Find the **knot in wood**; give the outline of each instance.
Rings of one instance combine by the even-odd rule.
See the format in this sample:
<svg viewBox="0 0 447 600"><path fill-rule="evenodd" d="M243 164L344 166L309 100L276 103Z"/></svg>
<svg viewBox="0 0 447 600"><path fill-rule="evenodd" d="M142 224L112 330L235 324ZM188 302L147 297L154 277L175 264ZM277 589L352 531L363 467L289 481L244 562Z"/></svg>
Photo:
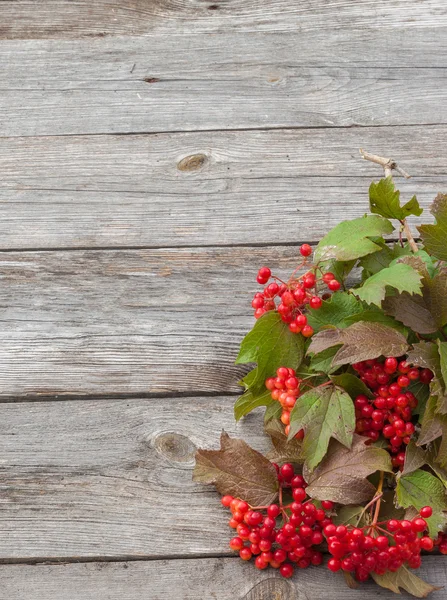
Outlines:
<svg viewBox="0 0 447 600"><path fill-rule="evenodd" d="M153 446L158 453L171 462L175 463L179 463L183 466L187 465L194 466L194 458L196 451L196 446L187 436L173 432L165 432L157 435L153 442Z"/></svg>
<svg viewBox="0 0 447 600"><path fill-rule="evenodd" d="M183 171L197 171L203 167L207 160L207 156L204 154L194 154L185 157L178 162L177 166L178 170Z"/></svg>
<svg viewBox="0 0 447 600"><path fill-rule="evenodd" d="M306 594L301 590L295 586L292 582L277 578L270 577L258 583L244 596L243 600L307 600Z"/></svg>

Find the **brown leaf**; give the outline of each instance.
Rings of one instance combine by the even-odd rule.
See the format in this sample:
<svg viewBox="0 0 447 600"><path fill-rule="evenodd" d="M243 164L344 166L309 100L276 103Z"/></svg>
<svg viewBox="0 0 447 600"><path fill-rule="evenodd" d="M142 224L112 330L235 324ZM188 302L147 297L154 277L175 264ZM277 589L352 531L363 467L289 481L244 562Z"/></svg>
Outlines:
<svg viewBox="0 0 447 600"><path fill-rule="evenodd" d="M332 362L334 366L376 358L380 356L398 356L406 353L408 346L406 339L399 331L385 325L375 322L367 322L359 321L345 329L334 329L321 331L313 337L308 352L317 353L335 345L343 344L336 354Z"/></svg>
<svg viewBox="0 0 447 600"><path fill-rule="evenodd" d="M423 334L434 333L437 329L435 321L429 309L423 296L411 295L405 292L394 296L385 298L382 304L382 307L385 313L392 316L405 325L418 333Z"/></svg>
<svg viewBox="0 0 447 600"><path fill-rule="evenodd" d="M414 441L415 440L411 440L407 446L405 454L405 459L404 468L401 475L405 475L414 471L415 471L421 467L426 463L425 452L422 448L418 447Z"/></svg>
<svg viewBox="0 0 447 600"><path fill-rule="evenodd" d="M424 275L423 279L422 296L416 295L411 295L406 292L385 299L382 304L383 310L416 332L422 334L434 333L447 322L447 273L441 272L431 279L428 275L425 265L418 267L419 263L423 263L419 257L404 257L398 262L405 262Z"/></svg>
<svg viewBox="0 0 447 600"><path fill-rule="evenodd" d="M309 484L307 491L310 497L320 500L330 500L343 504L354 504L368 501L374 496L375 488L365 477L379 470L392 472L392 467L389 455L385 450L366 444L367 440L363 437L354 435L352 447L349 449L332 439L327 455L318 467L311 473L305 468L303 472L305 478Z"/></svg>
<svg viewBox="0 0 447 600"><path fill-rule="evenodd" d="M265 421L264 428L265 432L270 436L274 449L268 453L267 457L270 460L280 464L285 462L302 463L303 461L301 457L301 441L295 438L289 441L288 442L287 437L284 432L284 426L281 422L279 416L273 416ZM281 407L278 402L279 414L281 414Z"/></svg>
<svg viewBox="0 0 447 600"><path fill-rule="evenodd" d="M371 574L376 583L382 587L389 589L395 593L400 594L400 587L410 594L418 598L424 598L428 596L428 594L441 588L432 585L424 581L404 566L403 566L395 572L388 571L383 575L378 575L372 571Z"/></svg>
<svg viewBox="0 0 447 600"><path fill-rule="evenodd" d="M421 429L419 437L416 443L418 446L425 445L431 442L441 436L443 432L443 428L440 416L436 414L437 402L437 396L431 396L428 400L421 425Z"/></svg>
<svg viewBox="0 0 447 600"><path fill-rule="evenodd" d="M223 495L228 494L243 499L253 506L270 504L276 499L278 492L278 482L276 470L270 461L261 454L249 446L242 440L231 438L223 431L221 437L221 449L216 451L212 450L199 449L196 454L196 464L193 475L193 480L201 483L214 484L219 492Z"/></svg>

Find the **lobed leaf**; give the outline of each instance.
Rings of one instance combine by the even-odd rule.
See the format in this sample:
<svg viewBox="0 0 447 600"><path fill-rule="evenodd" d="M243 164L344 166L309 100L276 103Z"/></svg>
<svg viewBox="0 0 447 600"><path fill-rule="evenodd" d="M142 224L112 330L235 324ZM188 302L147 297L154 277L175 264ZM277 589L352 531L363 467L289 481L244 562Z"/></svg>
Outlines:
<svg viewBox="0 0 447 600"><path fill-rule="evenodd" d="M243 440L231 438L224 431L221 435L221 450L211 450L199 449L196 454L196 463L193 475L193 480L204 484L213 484L222 495L228 494L243 499L253 506L270 504L276 499L278 492L278 480L276 470L272 463L261 454L246 444Z"/></svg>
<svg viewBox="0 0 447 600"><path fill-rule="evenodd" d="M379 471L393 472L389 453L385 450L366 444L367 440L363 437L354 434L352 448L346 448L335 440L331 441L327 455L317 468L312 472L305 466L303 473L308 483L307 492L310 497L320 500L328 499L341 504L353 504L368 501L374 496L376 489L366 478L369 474Z"/></svg>
<svg viewBox="0 0 447 600"><path fill-rule="evenodd" d="M334 259L338 261L350 261L372 253L381 249L380 245L371 239L386 234L390 234L394 229L393 225L386 219L377 215L369 215L349 221L343 221L333 228L320 242L315 251L314 257L317 262L325 260Z"/></svg>
<svg viewBox="0 0 447 600"><path fill-rule="evenodd" d="M308 323L317 331L330 326L341 328L348 326L347 319L362 312L363 308L360 302L356 299L354 295L344 292L336 292L327 300L323 301L321 306L318 310L309 309L307 316Z"/></svg>
<svg viewBox="0 0 447 600"><path fill-rule="evenodd" d="M447 521L447 515L443 512L447 510L447 498L443 484L437 477L426 471L419 469L409 474L403 475L398 478L396 490L397 501L402 507L407 508L411 506L419 510L425 506L431 506L433 510L433 515L426 519L431 537L437 537L438 533L442 531Z"/></svg>
<svg viewBox="0 0 447 600"><path fill-rule="evenodd" d="M430 209L436 220L436 224L425 224L418 227L424 246L428 253L441 260L447 261L447 246L446 242L447 238L447 194L438 194L433 203Z"/></svg>
<svg viewBox="0 0 447 600"><path fill-rule="evenodd" d="M381 180L377 183L372 182L369 189L370 207L371 212L378 214L384 217L401 221L410 215L420 216L423 211L414 195L409 202L402 206L400 204L400 192L396 190L391 175Z"/></svg>
<svg viewBox="0 0 447 600"><path fill-rule="evenodd" d="M382 302L385 298L387 286L402 292L412 294L421 294L421 289L422 285L421 281L422 277L418 272L409 265L401 263L397 263L380 271L366 280L360 288L351 290L359 299L369 304L374 304L380 307Z"/></svg>
<svg viewBox="0 0 447 600"><path fill-rule="evenodd" d="M399 356L405 354L408 348L408 344L405 337L397 330L379 323L370 323L361 321L354 324L345 329L325 330L313 336L308 352L318 353L337 344L343 344L337 352L332 362L333 366L349 363L353 363L376 358L380 356Z"/></svg>
<svg viewBox="0 0 447 600"><path fill-rule="evenodd" d="M354 405L349 395L343 390L332 384L324 387L315 388L303 394L299 399L290 414L290 427L289 440L293 438L299 430L304 429L305 433L302 445L302 453L308 470L312 471L321 461L326 454L331 437L337 439L340 443L349 448L351 444L355 427L355 414Z"/></svg>

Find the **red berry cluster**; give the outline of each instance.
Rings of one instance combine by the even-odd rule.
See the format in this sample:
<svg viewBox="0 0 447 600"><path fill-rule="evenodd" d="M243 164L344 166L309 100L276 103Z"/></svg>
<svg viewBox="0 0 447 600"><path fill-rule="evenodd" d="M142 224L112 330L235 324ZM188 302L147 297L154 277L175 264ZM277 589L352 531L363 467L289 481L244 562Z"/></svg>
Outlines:
<svg viewBox="0 0 447 600"><path fill-rule="evenodd" d="M447 534L441 532L438 534L438 538L434 541L434 546L438 548L439 552L444 555L446 555L447 553Z"/></svg>
<svg viewBox="0 0 447 600"><path fill-rule="evenodd" d="M300 385L302 380L296 377L296 373L294 369L284 367L280 367L276 372L276 377L268 378L265 382L265 386L271 393L272 398L280 403L282 408L281 422L285 425L285 434L288 435L290 430L290 412L296 404L297 397L300 395ZM304 431L300 430L295 437L301 440L304 436Z"/></svg>
<svg viewBox="0 0 447 600"><path fill-rule="evenodd" d="M270 567L278 569L282 576L288 578L292 576L295 566L302 569L314 565L320 565L323 561L323 553L313 548L324 542L323 529L332 523L324 511L333 509L333 503L329 501L321 502L322 508L318 507L308 499L305 489L306 484L302 476L295 474L293 465L287 463L277 468L280 487L279 504L251 508L246 501L228 496L224 496L221 501L223 505L230 508L232 516L229 522L230 527L236 529L237 535L230 540L230 548L238 552L242 560L249 560L255 556L255 566L261 570ZM286 505L282 504L282 492L284 488L291 488L293 503Z"/></svg>
<svg viewBox="0 0 447 600"><path fill-rule="evenodd" d="M357 580L362 581L367 580L371 572L382 575L388 571L395 572L405 563L412 569L418 569L421 563L420 550L431 551L434 545L432 538L425 536L419 537L427 528L427 524L422 515L426 518L430 517L432 513L431 507L421 508L420 515L412 520L391 520L387 521L385 530L377 524L362 528L340 525L328 524L323 531L328 543L328 549L332 557L328 562L328 568L334 572L341 570L354 573ZM366 528L371 534L364 533Z"/></svg>
<svg viewBox="0 0 447 600"><path fill-rule="evenodd" d="M418 401L414 394L406 389L413 381L420 381L424 383L429 383L433 377L433 373L428 369L420 369L416 367L412 367L404 360L399 360L394 357L389 357L382 363L377 360L370 360L351 365L359 374L360 378L374 393L374 397L371 401L364 395L357 396L355 400L356 422L356 432L376 442L381 433L389 442L389 449L392 455L392 462L394 467L402 467L405 460L405 453L401 448L409 443L416 426L411 422L412 416L412 409L416 408Z"/></svg>
<svg viewBox="0 0 447 600"><path fill-rule="evenodd" d="M263 292L256 293L252 301L252 306L255 310L254 317L259 318L268 311L277 310L284 322L289 324L289 329L295 333L300 333L305 337L310 337L313 333L313 328L307 324L307 318L303 312L307 305L315 310L320 308L322 304L322 299L318 294L317 286L322 281L330 291L340 290L340 284L335 278L334 273L326 273L319 279L316 275L316 269L307 272L299 277L295 277L295 273L306 264L306 260L312 251L308 244L304 244L299 248L304 260L296 269L287 283L272 275L271 270L267 267L260 268L257 277L258 284L266 285L271 277L275 280L264 288ZM279 300L278 306L275 300Z"/></svg>

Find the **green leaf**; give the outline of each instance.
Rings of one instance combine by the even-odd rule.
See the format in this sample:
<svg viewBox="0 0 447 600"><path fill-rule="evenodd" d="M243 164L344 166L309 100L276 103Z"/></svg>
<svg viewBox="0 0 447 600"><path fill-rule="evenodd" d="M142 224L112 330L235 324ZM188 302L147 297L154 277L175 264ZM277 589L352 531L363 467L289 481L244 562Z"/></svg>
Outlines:
<svg viewBox="0 0 447 600"><path fill-rule="evenodd" d="M293 438L302 428L305 433L302 446L302 450L306 465L310 471L318 465L326 454L330 439L333 437L348 448L351 446L353 434L355 427L355 414L354 405L349 395L343 390L333 385L315 388L303 394L296 403L290 415L290 428L289 439Z"/></svg>
<svg viewBox="0 0 447 600"><path fill-rule="evenodd" d="M340 223L329 232L320 242L315 251L314 257L317 262L324 260L335 259L339 261L350 261L380 250L381 246L371 239L384 234L390 234L395 229L388 220L376 215L371 215L348 221L344 221Z"/></svg>
<svg viewBox="0 0 447 600"><path fill-rule="evenodd" d="M275 501L278 493L278 480L276 470L273 464L261 454L250 447L242 440L231 438L224 431L221 436L221 449L216 451L212 450L199 449L196 454L196 463L193 475L193 480L202 483L213 484L222 495L228 494L243 499L253 506L270 504Z"/></svg>
<svg viewBox="0 0 447 600"><path fill-rule="evenodd" d="M438 348L440 359L440 368L443 381L445 390L447 383L447 342L440 342L438 339Z"/></svg>
<svg viewBox="0 0 447 600"><path fill-rule="evenodd" d="M389 246L384 244L381 250L372 254L363 257L359 262L359 266L363 268L363 269L367 277L375 274L383 269L388 267L392 261L400 257L407 256L412 254L411 249L407 246L402 247L396 243L392 248Z"/></svg>
<svg viewBox="0 0 447 600"><path fill-rule="evenodd" d="M371 576L378 585L384 588L388 589L397 594L400 594L400 587L410 594L418 598L425 598L432 592L441 589L426 582L417 576L410 570L407 567L403 566L394 572L388 571L383 575L379 575L374 572L371 572Z"/></svg>
<svg viewBox="0 0 447 600"><path fill-rule="evenodd" d="M336 292L327 300L323 301L321 306L318 310L310 309L307 314L308 323L317 332L322 329L331 326L342 328L347 326L346 320L362 311L363 307L360 302L356 299L354 295L344 292Z"/></svg>
<svg viewBox="0 0 447 600"><path fill-rule="evenodd" d="M393 472L389 453L385 450L366 444L367 440L363 437L354 434L352 448L346 448L335 440L331 441L327 455L316 469L310 473L305 464L303 474L308 483L307 492L311 498L322 500L326 499L342 504L352 504L369 501L374 495L377 489L366 478L369 474L379 471Z"/></svg>
<svg viewBox="0 0 447 600"><path fill-rule="evenodd" d="M249 363L257 363L256 374L249 384L256 389L262 388L266 378L273 375L279 366L286 366L292 368L297 368L301 362L304 354L304 337L291 332L287 324L282 321L280 315L274 311L270 311L257 320L253 328L242 341L240 351L236 360L236 364Z"/></svg>
<svg viewBox="0 0 447 600"><path fill-rule="evenodd" d="M437 537L437 534L444 529L447 517L444 513L447 508L447 499L444 486L438 478L428 472L419 469L410 474L399 477L397 482L396 493L397 500L400 505L405 508L412 506L419 510L424 506L431 506L433 510L433 516L426 519L431 537Z"/></svg>
<svg viewBox="0 0 447 600"><path fill-rule="evenodd" d="M353 505L349 506L342 506L337 510L337 514L331 518L335 525L350 525L357 526L360 516L364 510L364 506Z"/></svg>
<svg viewBox="0 0 447 600"><path fill-rule="evenodd" d="M410 266L402 263L398 263L384 269L367 279L361 287L351 291L363 301L369 304L374 304L380 307L386 295L386 288L389 287L396 289L400 292L406 292L412 294L420 294L422 285L421 281L422 277L419 273Z"/></svg>
<svg viewBox="0 0 447 600"><path fill-rule="evenodd" d="M254 390L248 389L243 395L239 397L234 406L234 415L237 422L242 417L246 415L256 408L262 406L267 406L274 401L271 396L271 392L268 390L258 392Z"/></svg>
<svg viewBox="0 0 447 600"><path fill-rule="evenodd" d="M369 190L370 204L370 209L372 213L378 214L384 217L401 221L410 215L420 216L423 211L420 207L415 195L403 206L400 205L400 192L395 189L393 180L390 176L380 180L378 183L371 183Z"/></svg>
<svg viewBox="0 0 447 600"><path fill-rule="evenodd" d="M435 216L436 224L425 224L418 227L426 251L430 254L441 260L447 261L447 194L438 194L429 211Z"/></svg>
<svg viewBox="0 0 447 600"><path fill-rule="evenodd" d="M343 388L354 400L359 395L364 395L372 399L374 395L368 387L356 376L350 373L342 373L342 374L331 377L331 380L339 387Z"/></svg>
<svg viewBox="0 0 447 600"><path fill-rule="evenodd" d="M336 354L332 362L333 366L376 358L380 356L400 356L406 353L408 344L404 336L396 330L379 323L357 322L345 329L324 330L314 336L307 352L319 353L334 345L343 344Z"/></svg>
<svg viewBox="0 0 447 600"><path fill-rule="evenodd" d="M323 373L329 375L335 371L340 367L335 367L331 366L334 357L338 349L338 345L333 347L329 348L320 353L312 355L310 359L310 368L314 371Z"/></svg>

